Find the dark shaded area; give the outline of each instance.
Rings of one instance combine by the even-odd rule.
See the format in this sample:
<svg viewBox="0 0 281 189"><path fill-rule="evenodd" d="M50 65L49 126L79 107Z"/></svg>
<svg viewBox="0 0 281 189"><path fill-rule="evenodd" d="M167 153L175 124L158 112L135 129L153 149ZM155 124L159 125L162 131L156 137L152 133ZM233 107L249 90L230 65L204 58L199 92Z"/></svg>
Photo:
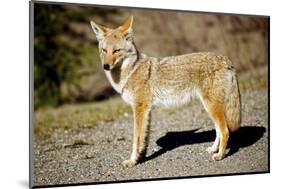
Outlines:
<svg viewBox="0 0 281 189"><path fill-rule="evenodd" d="M77 103L82 103L92 101L101 101L109 99L109 98L118 94L112 87L108 86L106 87L105 87L99 91L96 92L94 96L86 95L84 95L81 91L81 94L76 96L75 101Z"/></svg>
<svg viewBox="0 0 281 189"><path fill-rule="evenodd" d="M95 101L100 101L105 100L111 97L112 96L116 95L118 93L111 87L106 87L106 88L101 91L102 92L97 93L97 94L94 98Z"/></svg>
<svg viewBox="0 0 281 189"><path fill-rule="evenodd" d="M242 148L253 145L255 143L261 138L262 138L266 130L264 127L252 126L246 126L241 128L236 132L231 134L230 137L228 145L229 151L226 155L226 156L230 156L235 153L239 151L240 148Z"/></svg>
<svg viewBox="0 0 281 189"><path fill-rule="evenodd" d="M161 148L160 150L147 157L143 158L142 162L148 161L153 159L161 155L178 147L185 145L201 143L210 142L214 142L216 135L214 130L199 132L195 132L199 130L197 129L187 131L169 132L164 136L158 139L156 142ZM245 126L240 128L237 132L231 134L228 145L229 151L225 156L229 156L235 153L240 149L251 145L258 141L265 133L265 128L256 126Z"/></svg>

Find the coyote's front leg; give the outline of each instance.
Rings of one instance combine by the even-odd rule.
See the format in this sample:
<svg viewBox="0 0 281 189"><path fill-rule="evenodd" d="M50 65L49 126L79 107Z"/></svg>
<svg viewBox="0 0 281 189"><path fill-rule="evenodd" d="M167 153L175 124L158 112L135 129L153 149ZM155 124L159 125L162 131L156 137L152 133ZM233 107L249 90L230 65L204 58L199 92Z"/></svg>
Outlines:
<svg viewBox="0 0 281 189"><path fill-rule="evenodd" d="M151 110L150 102L138 102L133 106L134 120L134 131L133 146L132 153L130 159L123 162L123 166L127 167L131 167L137 164L139 160L145 156L148 140L148 134L150 118L150 108Z"/></svg>

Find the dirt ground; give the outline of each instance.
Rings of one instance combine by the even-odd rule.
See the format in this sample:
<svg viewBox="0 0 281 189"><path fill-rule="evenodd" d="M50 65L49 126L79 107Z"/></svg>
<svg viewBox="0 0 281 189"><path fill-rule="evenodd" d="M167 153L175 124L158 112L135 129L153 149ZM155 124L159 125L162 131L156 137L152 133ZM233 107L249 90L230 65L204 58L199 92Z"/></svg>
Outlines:
<svg viewBox="0 0 281 189"><path fill-rule="evenodd" d="M265 172L269 172L268 145L269 140L268 113L268 91L266 88L242 93L242 128L236 133L231 135L226 158L221 161L213 161L210 154L206 153L206 148L211 145L215 138L215 131L212 122L200 103L193 104L191 107L186 107L170 111L158 109L153 110L151 125L151 131L146 158L143 162L132 168L123 168L121 164L123 160L129 158L131 152L133 127L133 119L131 114L127 114L117 120L105 122L94 127L80 128L56 129L47 142L43 140L37 140L34 145L34 173L35 177L34 186L57 185L79 183L94 183L135 180L180 177L201 176L223 174L250 173Z"/></svg>

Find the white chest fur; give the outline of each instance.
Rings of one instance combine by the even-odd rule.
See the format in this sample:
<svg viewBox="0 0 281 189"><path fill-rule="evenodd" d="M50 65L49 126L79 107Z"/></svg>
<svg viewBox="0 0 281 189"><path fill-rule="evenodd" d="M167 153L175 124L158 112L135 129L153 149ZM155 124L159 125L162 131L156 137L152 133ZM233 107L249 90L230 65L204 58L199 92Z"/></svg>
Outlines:
<svg viewBox="0 0 281 189"><path fill-rule="evenodd" d="M188 104L191 100L193 97L197 96L196 93L197 95L196 91L192 90L186 89L182 91L178 91L175 93L173 89L160 89L156 90L158 89L154 90L153 105L159 107L167 107L165 108L173 107L182 106L180 105Z"/></svg>
<svg viewBox="0 0 281 189"><path fill-rule="evenodd" d="M110 71L105 71L105 73L110 83L115 90L120 94L122 93L122 88L123 88L120 83L116 83L113 79Z"/></svg>
<svg viewBox="0 0 281 189"><path fill-rule="evenodd" d="M123 100L127 103L131 105L133 105L134 101L134 99L133 95L130 93L131 92L125 89L121 95Z"/></svg>
<svg viewBox="0 0 281 189"><path fill-rule="evenodd" d="M122 99L127 103L131 105L133 104L133 95L128 90L124 89L124 86L125 82L124 81L119 83L116 83L113 79L111 73L109 71L105 71L107 77L110 83L115 90L120 94L121 94Z"/></svg>
<svg viewBox="0 0 281 189"><path fill-rule="evenodd" d="M114 89L120 94L124 93L123 92L123 89L126 84L128 80L135 70L136 70L137 66L136 67L132 67L132 66L136 60L136 57L131 57L133 58L126 58L123 62L121 68L120 67L117 69L121 69L120 72L117 72L113 73L110 71L105 71L105 73L109 81ZM115 75L119 80L118 82L114 81L112 74L119 74L117 75L119 76Z"/></svg>

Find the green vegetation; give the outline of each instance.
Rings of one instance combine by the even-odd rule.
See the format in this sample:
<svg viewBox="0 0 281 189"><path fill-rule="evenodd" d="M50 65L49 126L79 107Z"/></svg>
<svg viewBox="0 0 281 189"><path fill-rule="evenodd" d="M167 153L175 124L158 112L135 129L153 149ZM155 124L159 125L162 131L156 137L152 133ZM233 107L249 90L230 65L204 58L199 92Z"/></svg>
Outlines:
<svg viewBox="0 0 281 189"><path fill-rule="evenodd" d="M87 67L90 69L96 69L94 65L97 61L97 49L96 45L91 43L91 40L85 40L84 34L75 32L69 23L76 22L81 22L86 24L90 23L88 17L95 12L95 9L83 8L85 9L76 9L71 7L35 4L34 19L34 78L35 100L35 107L36 109L41 106L56 106L70 101L69 97L62 94L61 89L62 84L70 84L77 86L82 76L80 67Z"/></svg>

